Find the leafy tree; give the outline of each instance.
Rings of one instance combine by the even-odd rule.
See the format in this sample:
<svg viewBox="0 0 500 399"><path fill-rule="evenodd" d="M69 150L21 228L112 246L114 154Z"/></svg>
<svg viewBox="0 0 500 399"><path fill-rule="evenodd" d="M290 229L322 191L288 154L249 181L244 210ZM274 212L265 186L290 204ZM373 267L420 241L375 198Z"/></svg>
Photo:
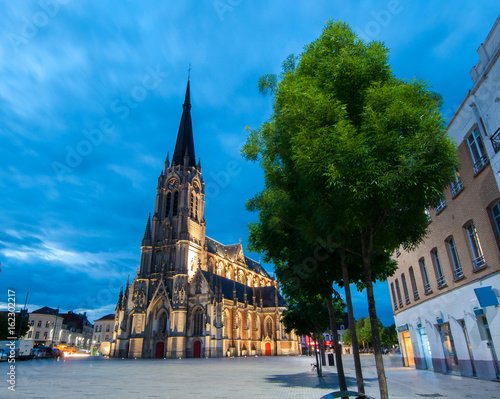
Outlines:
<svg viewBox="0 0 500 399"><path fill-rule="evenodd" d="M352 341L351 338L351 334L350 329L346 329L343 335L342 334L342 339L345 345L351 345Z"/></svg>
<svg viewBox="0 0 500 399"><path fill-rule="evenodd" d="M314 342L318 342L323 332L327 331L329 327L329 313L324 299L318 295L311 297L303 296L291 298L289 300L288 308L282 313L282 320L285 327L285 331L288 333L295 330L297 334L304 336L309 336L313 338ZM317 344L315 350L317 370L318 376L322 377L322 364L318 359Z"/></svg>
<svg viewBox="0 0 500 399"><path fill-rule="evenodd" d="M343 22L328 22L320 38L305 47L297 63L288 62L279 80L268 85L274 96L274 109L271 118L256 131L251 131L242 152L250 160L259 160L264 170L266 188L249 203L249 208L267 214L278 230L295 229L311 244L319 237L328 237L324 248L341 250L359 260L348 262L349 272L362 277L367 294L370 320L381 398L388 399L388 394L380 343L380 329L376 313L373 284L377 277L390 275L394 269L388 261L389 254L402 244L408 250L418 245L426 234L428 223L424 210L437 204L444 189L452 179L457 159L454 145L446 134L444 120L440 112L441 100L423 81L402 81L393 75L388 60L388 50L381 42L364 42ZM272 213L280 207L279 202L294 213ZM309 274L324 274L325 270L319 267ZM261 226L254 226L251 237Z"/></svg>
<svg viewBox="0 0 500 399"><path fill-rule="evenodd" d="M386 348L390 348L395 345L399 343L395 324L392 325L388 327L384 327L382 331L381 332L381 345Z"/></svg>

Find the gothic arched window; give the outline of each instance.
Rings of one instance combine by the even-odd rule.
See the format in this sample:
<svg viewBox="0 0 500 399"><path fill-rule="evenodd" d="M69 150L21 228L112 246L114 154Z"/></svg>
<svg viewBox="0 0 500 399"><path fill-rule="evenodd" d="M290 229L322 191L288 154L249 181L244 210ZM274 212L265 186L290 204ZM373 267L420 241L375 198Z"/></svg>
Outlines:
<svg viewBox="0 0 500 399"><path fill-rule="evenodd" d="M229 317L227 311L224 311L223 316L223 337L228 337L228 333L230 329L229 322Z"/></svg>
<svg viewBox="0 0 500 399"><path fill-rule="evenodd" d="M168 192L166 198L165 215L165 217L168 217L170 215L171 199L171 192Z"/></svg>
<svg viewBox="0 0 500 399"><path fill-rule="evenodd" d="M193 335L203 335L204 330L203 321L203 311L201 308L197 308L193 315Z"/></svg>
<svg viewBox="0 0 500 399"><path fill-rule="evenodd" d="M159 331L157 332L161 333L167 331L167 313L165 312L163 313L162 313L159 319Z"/></svg>
<svg viewBox="0 0 500 399"><path fill-rule="evenodd" d="M194 214L194 193L191 193L190 198L190 217L193 218Z"/></svg>
<svg viewBox="0 0 500 399"><path fill-rule="evenodd" d="M196 196L195 209L195 219L198 220L198 196Z"/></svg>
<svg viewBox="0 0 500 399"><path fill-rule="evenodd" d="M241 270L239 270L238 273L238 277L237 281L243 284L245 284L245 276L243 271Z"/></svg>
<svg viewBox="0 0 500 399"><path fill-rule="evenodd" d="M272 337L273 331L272 320L271 318L267 318L265 324L265 335L269 337Z"/></svg>
<svg viewBox="0 0 500 399"><path fill-rule="evenodd" d="M173 216L177 216L178 210L178 205L179 195L178 191L176 191L174 192L173 205L173 213L172 211Z"/></svg>

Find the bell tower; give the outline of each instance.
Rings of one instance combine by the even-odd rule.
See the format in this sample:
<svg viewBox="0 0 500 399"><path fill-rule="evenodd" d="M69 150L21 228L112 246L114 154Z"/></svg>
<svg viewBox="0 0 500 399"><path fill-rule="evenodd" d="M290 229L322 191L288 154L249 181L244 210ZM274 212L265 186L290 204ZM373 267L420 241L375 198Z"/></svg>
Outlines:
<svg viewBox="0 0 500 399"><path fill-rule="evenodd" d="M199 267L206 267L205 242L205 234L206 224L204 216L204 183L201 173L201 162L196 163L191 115L190 90L190 81L188 80L182 114L173 155L171 162L167 153L164 169L158 179L157 191L154 215L147 223L146 230L141 249L142 250L141 263L138 277L147 278L160 274L165 277L165 283L171 297L172 312L170 319L171 332L167 346L167 357L185 357L185 345L189 282Z"/></svg>

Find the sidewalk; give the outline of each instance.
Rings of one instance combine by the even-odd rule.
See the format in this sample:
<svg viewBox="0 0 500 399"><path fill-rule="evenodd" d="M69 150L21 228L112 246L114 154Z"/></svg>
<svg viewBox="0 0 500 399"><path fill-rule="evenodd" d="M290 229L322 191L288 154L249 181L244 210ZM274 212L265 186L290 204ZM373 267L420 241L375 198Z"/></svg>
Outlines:
<svg viewBox="0 0 500 399"><path fill-rule="evenodd" d="M73 399L97 397L114 399L133 398L277 398L318 399L327 393L338 390L338 382L335 367L324 366L325 376L321 380L311 369L314 357L298 357L255 357L241 358L164 360L160 359L135 360L109 359L92 357L63 360L35 360L16 363L16 392L9 391L5 377L9 369L9 363L0 363L0 372L4 377L0 383L0 398ZM384 355L390 398L421 398L425 397L470 398L500 398L500 383L440 374L401 367L401 358L394 356ZM373 355L362 355L363 370L367 394L377 398L379 394ZM357 389L352 355L345 355L343 359L350 389Z"/></svg>

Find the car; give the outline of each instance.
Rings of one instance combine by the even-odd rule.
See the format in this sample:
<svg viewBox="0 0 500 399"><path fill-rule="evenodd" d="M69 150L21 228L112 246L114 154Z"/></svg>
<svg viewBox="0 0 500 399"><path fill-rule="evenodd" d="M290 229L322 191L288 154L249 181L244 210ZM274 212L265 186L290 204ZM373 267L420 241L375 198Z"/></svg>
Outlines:
<svg viewBox="0 0 500 399"><path fill-rule="evenodd" d="M34 348L32 351L33 358L37 359L41 359L46 357L45 354L46 356L45 348L40 347L38 348Z"/></svg>
<svg viewBox="0 0 500 399"><path fill-rule="evenodd" d="M5 349L0 349L0 362L5 361L7 361L9 357L9 353L10 351L11 350L3 348Z"/></svg>

